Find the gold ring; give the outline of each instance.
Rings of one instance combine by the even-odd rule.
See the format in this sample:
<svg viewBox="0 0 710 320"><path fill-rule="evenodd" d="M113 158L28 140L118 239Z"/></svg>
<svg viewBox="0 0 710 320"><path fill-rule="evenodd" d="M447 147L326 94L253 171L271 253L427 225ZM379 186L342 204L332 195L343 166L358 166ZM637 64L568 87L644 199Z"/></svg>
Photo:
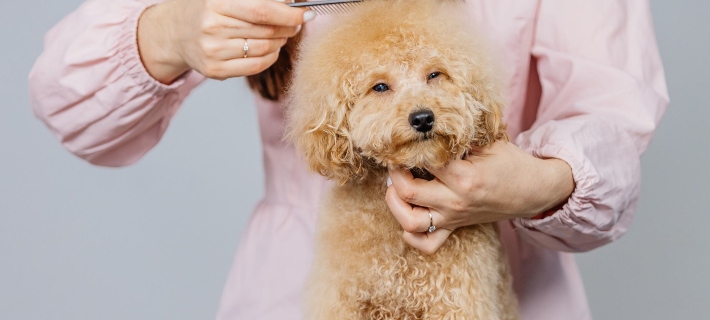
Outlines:
<svg viewBox="0 0 710 320"><path fill-rule="evenodd" d="M248 44L246 37L244 40L243 51L244 49L244 54L243 58L247 58L248 54L249 47Z"/></svg>

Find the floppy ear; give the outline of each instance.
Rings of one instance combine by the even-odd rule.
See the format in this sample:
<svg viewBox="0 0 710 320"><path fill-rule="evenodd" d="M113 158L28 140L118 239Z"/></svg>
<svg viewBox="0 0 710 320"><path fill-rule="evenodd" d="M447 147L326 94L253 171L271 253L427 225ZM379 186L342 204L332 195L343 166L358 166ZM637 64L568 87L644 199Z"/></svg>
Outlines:
<svg viewBox="0 0 710 320"><path fill-rule="evenodd" d="M507 127L503 120L503 109L506 103L501 91L500 81L495 75L499 73L489 54L487 49L480 40L467 33L459 33L454 35L462 38L448 48L442 51L445 58L448 74L456 86L462 90L467 107L476 115L474 119L473 146L487 146L498 140L508 140Z"/></svg>
<svg viewBox="0 0 710 320"><path fill-rule="evenodd" d="M474 122L475 128L473 144L477 146L487 146L498 140L508 141L507 127L503 120L503 110L506 102L503 96L500 81L496 75L499 74L498 68L492 60L486 48L475 40L468 40L469 46L462 51L471 53L464 56L456 55L462 65L457 69L461 73L456 80L461 82L460 86L465 89L465 97L467 105L481 115Z"/></svg>
<svg viewBox="0 0 710 320"><path fill-rule="evenodd" d="M498 81L492 74L494 73L489 61L472 59L468 57L459 60L458 71L452 78L457 85L462 88L467 107L477 116L474 119L474 128L472 145L477 146L487 146L498 140L509 140L507 132L507 127L503 120L503 109L506 102L502 95Z"/></svg>
<svg viewBox="0 0 710 320"><path fill-rule="evenodd" d="M488 86L478 91L473 97L480 108L482 112L480 117L476 121L475 127L476 131L474 135L474 144L477 146L487 146L498 140L503 140L508 141L509 137L507 133L507 126L503 121L503 107L505 102L501 94L497 92L497 86Z"/></svg>
<svg viewBox="0 0 710 320"><path fill-rule="evenodd" d="M332 79L333 74L326 76L322 74L317 75L309 74L308 65L303 65L296 75L288 93L287 105L288 109L288 119L287 136L295 145L298 152L303 154L311 170L336 181L341 184L364 173L362 158L355 149L349 136L348 119L348 113L352 106L352 99L346 98L349 91L340 79Z"/></svg>

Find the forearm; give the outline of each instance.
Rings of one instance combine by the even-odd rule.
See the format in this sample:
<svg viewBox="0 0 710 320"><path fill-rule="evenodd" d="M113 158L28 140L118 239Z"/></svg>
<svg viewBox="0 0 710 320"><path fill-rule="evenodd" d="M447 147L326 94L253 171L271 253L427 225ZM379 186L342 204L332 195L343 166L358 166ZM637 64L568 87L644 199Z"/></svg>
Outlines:
<svg viewBox="0 0 710 320"><path fill-rule="evenodd" d="M91 163L108 166L121 166L130 164L136 161L156 144L166 129L171 118L187 94L203 79L194 73L169 86L162 84L150 77L141 64L136 45L136 27L138 18L145 8L145 3L138 1L117 2L89 1L71 14L48 33L43 53L36 62L29 76L30 95L34 113L41 119L68 150Z"/></svg>
<svg viewBox="0 0 710 320"><path fill-rule="evenodd" d="M546 159L553 158L560 159L569 164L575 183L574 190L561 207L556 207L533 219L526 218L513 220L521 237L539 246L564 251L587 251L617 239L627 230L630 225L638 198L640 187L640 163L634 139L618 126L590 115L576 117L548 123L534 130L521 134L516 140L516 144L523 150L538 158Z"/></svg>

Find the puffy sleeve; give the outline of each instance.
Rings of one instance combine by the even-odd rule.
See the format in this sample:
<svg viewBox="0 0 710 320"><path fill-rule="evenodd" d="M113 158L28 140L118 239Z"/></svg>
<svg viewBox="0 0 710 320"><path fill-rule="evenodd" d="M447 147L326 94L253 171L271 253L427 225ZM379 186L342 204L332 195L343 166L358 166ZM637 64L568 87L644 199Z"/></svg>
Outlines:
<svg viewBox="0 0 710 320"><path fill-rule="evenodd" d="M44 122L67 149L78 156L94 164L106 166L124 166L135 162L156 145L166 130L170 120L190 91L202 81L203 77L195 72L189 72L170 85L165 85L153 79L144 68L138 53L137 42L137 20L146 8L162 1L110 1L94 0L85 2L79 9L66 17L46 35L44 51L36 62L29 76L31 103L35 115Z"/></svg>
<svg viewBox="0 0 710 320"><path fill-rule="evenodd" d="M617 239L630 227L640 191L640 157L646 148L669 102L661 61L655 39L649 5L646 0L596 0L540 0L532 53L536 61L542 93L536 121L531 129L519 135L514 142L520 147L539 158L556 158L564 160L571 166L576 187L568 202L558 211L541 219L515 219L513 223L520 237L536 246L571 252L587 251Z"/></svg>

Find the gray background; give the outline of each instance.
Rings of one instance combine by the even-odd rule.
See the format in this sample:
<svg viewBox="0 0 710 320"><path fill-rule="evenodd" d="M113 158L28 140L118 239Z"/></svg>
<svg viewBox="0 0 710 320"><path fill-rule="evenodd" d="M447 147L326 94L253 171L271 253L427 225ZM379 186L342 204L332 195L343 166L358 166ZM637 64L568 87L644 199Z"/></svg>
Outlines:
<svg viewBox="0 0 710 320"><path fill-rule="evenodd" d="M242 79L205 83L190 96L161 143L138 164L124 169L96 168L67 153L31 113L28 100L27 75L42 46L43 33L80 4L81 0L3 0L0 6L0 224L0 319L213 319L235 249L250 212L262 194L260 149L253 101ZM710 134L706 126L710 118L710 1L651 1L660 48L663 57L672 103L643 160L643 194L633 228L619 241L589 253L577 255L595 319L708 319L707 306L710 300L710 260L708 256L710 220L708 183L710 176Z"/></svg>

